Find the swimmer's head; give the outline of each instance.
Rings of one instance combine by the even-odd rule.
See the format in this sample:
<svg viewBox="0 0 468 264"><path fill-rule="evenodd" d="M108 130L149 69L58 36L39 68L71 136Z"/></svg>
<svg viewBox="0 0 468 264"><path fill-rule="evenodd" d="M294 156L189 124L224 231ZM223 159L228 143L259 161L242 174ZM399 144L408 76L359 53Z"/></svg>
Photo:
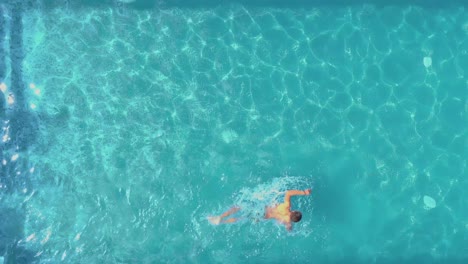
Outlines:
<svg viewBox="0 0 468 264"><path fill-rule="evenodd" d="M291 221L294 222L298 222L302 219L302 215L301 212L297 211L291 211L290 216Z"/></svg>

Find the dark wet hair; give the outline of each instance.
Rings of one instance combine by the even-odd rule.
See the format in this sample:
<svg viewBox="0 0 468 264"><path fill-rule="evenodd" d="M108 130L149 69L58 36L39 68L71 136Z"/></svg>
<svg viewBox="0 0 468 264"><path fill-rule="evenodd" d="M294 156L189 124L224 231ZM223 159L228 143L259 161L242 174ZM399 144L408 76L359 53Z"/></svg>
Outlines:
<svg viewBox="0 0 468 264"><path fill-rule="evenodd" d="M292 211L290 214L290 218L292 222L298 222L302 219L302 215L301 212L297 211Z"/></svg>

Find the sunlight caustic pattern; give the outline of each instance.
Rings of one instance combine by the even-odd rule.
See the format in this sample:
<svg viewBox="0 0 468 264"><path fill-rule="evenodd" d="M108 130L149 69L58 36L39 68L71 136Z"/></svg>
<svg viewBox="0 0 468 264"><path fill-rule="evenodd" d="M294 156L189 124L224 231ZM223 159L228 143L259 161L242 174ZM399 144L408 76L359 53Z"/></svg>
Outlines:
<svg viewBox="0 0 468 264"><path fill-rule="evenodd" d="M292 258L297 260L330 256L365 258L419 255L429 251L435 257L466 254L467 210L462 194L468 183L462 176L466 175L468 34L466 9L460 8L435 10L418 7L381 7L368 6L298 9L247 8L240 5L227 8L199 9L118 10L108 7L97 9L37 9L25 14L25 75L36 83L30 86L39 99L30 104L44 119L38 151L32 155L40 187L27 203L28 217L24 242L41 254L44 261L123 263L138 261L180 263L205 261L236 263L266 256L263 260ZM318 190L314 202L305 205L309 211L307 223L297 229L297 243L308 243L308 247L284 247L285 239L273 224L257 227L236 226L214 229L204 220L203 215L230 205L232 195L246 186L253 186L287 174L312 176ZM434 224L441 228L428 230Z"/></svg>

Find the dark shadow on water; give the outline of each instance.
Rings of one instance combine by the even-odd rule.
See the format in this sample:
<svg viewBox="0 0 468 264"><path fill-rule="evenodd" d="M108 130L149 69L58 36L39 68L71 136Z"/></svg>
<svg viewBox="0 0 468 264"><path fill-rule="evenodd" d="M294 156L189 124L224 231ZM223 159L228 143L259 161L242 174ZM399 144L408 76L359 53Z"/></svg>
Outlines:
<svg viewBox="0 0 468 264"><path fill-rule="evenodd" d="M11 13L10 38L10 47L11 69L11 83L10 87L15 96L15 107L26 108L25 95L25 87L23 79L22 63L24 58L23 49L23 38L22 5L12 5Z"/></svg>
<svg viewBox="0 0 468 264"><path fill-rule="evenodd" d="M6 54L4 44L6 37L6 20L4 16L4 8L0 6L0 83L4 81L6 74L6 64L5 60L6 58ZM0 98L0 109L4 109L4 97Z"/></svg>
<svg viewBox="0 0 468 264"><path fill-rule="evenodd" d="M28 158L22 153L16 161L10 159L12 154L25 151L36 141L38 133L38 120L35 114L29 110L25 96L25 85L23 79L23 71L22 66L24 58L23 43L23 16L24 7L20 1L9 4L0 3L0 82L4 82L7 76L6 67L7 62L6 55L7 41L9 40L10 61L10 84L7 92L14 94L15 102L12 106L7 106L3 94L0 94L0 119L3 128L4 121L8 120L10 141L0 143L0 159L2 163L0 167L0 198L15 193L22 193L26 194L31 190L30 179L23 173L29 169ZM35 257L36 253L26 249L24 242L20 242L24 237L24 227L25 219L24 208L19 204L4 204L6 200L2 199L0 205L0 249L1 263L36 263L40 260ZM6 16L10 16L9 39L7 37Z"/></svg>
<svg viewBox="0 0 468 264"><path fill-rule="evenodd" d="M32 263L36 263L40 261L39 258L35 257L35 253L28 250L22 245L18 242L24 237L24 223L25 217L21 210L0 206L0 256L3 256L5 264L9 264L14 263L19 264Z"/></svg>
<svg viewBox="0 0 468 264"><path fill-rule="evenodd" d="M39 128L39 124L37 116L32 112L28 110L22 109L14 109L10 116L10 122L9 122L11 134L10 136L11 140L6 144L8 148L15 148L17 147L19 151L25 151L36 142L38 136Z"/></svg>
<svg viewBox="0 0 468 264"><path fill-rule="evenodd" d="M185 8L210 8L222 6L237 5L242 5L248 7L262 7L285 8L308 8L328 6L342 7L362 5L389 6L406 6L413 5L431 8L443 8L457 6L468 6L468 1L464 0L443 1L437 0L387 0L383 1L371 0L147 0L123 1L132 3L123 3L117 0L70 0L66 1L62 0L44 0L40 1L27 1L29 7L34 7L39 6L52 8L53 7L66 7L70 8L91 7L107 7L111 6L126 7L141 9L166 8L176 7ZM17 2L22 0L7 0L8 3Z"/></svg>
<svg viewBox="0 0 468 264"><path fill-rule="evenodd" d="M14 209L10 208L6 208L2 206L0 209L0 255L4 255L7 250L9 245L18 240L22 237L23 233L23 229L24 215L20 212Z"/></svg>
<svg viewBox="0 0 468 264"><path fill-rule="evenodd" d="M24 7L21 2L15 3L10 5L10 10L9 15L11 16L9 45L10 49L11 81L9 89L14 96L15 102L11 108L6 112L6 116L10 121L10 135L11 139L5 146L6 149L12 149L16 148L20 151L25 151L33 144L36 142L39 127L39 123L36 114L29 109L25 94L26 86L23 80L23 62L24 58L23 31L23 11ZM0 42L1 40L1 31L0 33Z"/></svg>
<svg viewBox="0 0 468 264"><path fill-rule="evenodd" d="M0 6L0 83L1 83L5 81L6 73L6 53L4 44L6 39L6 20L4 16L5 10L4 12L4 7ZM5 97L1 94L0 95L0 122L1 120L2 122L5 117L5 113L6 105Z"/></svg>

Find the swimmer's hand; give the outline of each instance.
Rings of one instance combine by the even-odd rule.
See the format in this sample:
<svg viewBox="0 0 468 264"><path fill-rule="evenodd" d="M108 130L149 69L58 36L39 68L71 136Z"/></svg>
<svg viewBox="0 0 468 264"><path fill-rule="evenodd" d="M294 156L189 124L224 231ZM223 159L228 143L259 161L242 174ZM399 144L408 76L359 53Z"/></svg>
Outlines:
<svg viewBox="0 0 468 264"><path fill-rule="evenodd" d="M310 195L311 191L311 189L308 189L304 190L305 195Z"/></svg>

